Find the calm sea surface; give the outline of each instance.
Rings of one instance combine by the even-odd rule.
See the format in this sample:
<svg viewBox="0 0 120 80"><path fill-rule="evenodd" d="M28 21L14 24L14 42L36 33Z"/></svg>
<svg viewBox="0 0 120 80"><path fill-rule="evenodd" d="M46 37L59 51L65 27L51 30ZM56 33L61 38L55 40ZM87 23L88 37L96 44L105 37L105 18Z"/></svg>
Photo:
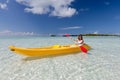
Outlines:
<svg viewBox="0 0 120 80"><path fill-rule="evenodd" d="M0 40L0 80L120 80L120 37L115 37L111 36L105 37L85 37L84 35L84 39L86 43L92 47L92 50L89 51L89 54L80 53L76 54L72 54L61 56L54 57L38 58L30 58L22 55L16 54L12 52L8 49L8 46L12 45L20 47L38 47L49 46L57 44L64 45L69 44L73 44L74 42L68 38L66 37L1 37ZM73 37L74 39L77 37Z"/></svg>

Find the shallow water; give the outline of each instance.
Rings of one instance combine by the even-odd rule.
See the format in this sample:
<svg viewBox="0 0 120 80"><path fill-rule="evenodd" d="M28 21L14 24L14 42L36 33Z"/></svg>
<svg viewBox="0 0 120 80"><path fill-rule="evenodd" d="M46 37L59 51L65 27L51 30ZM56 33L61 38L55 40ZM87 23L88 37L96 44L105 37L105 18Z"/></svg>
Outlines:
<svg viewBox="0 0 120 80"><path fill-rule="evenodd" d="M28 57L13 53L8 48L8 46L13 45L21 47L37 47L48 46L56 44L64 45L69 44L73 44L74 42L68 38L66 37L4 37L0 38L0 80L45 80L120 80L120 66L120 42L120 37L114 37L109 36L107 37L84 37L85 42L91 46L92 47L92 51L91 49L88 54L80 53L76 54L72 54L61 56L52 57L40 58L28 58ZM75 38L77 37L72 37Z"/></svg>

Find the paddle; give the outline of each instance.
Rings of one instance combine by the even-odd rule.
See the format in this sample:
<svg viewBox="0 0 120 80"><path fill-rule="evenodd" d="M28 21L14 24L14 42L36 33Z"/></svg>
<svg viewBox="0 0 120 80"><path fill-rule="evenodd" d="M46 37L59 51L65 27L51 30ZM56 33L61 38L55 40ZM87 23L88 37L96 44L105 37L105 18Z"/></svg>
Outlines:
<svg viewBox="0 0 120 80"><path fill-rule="evenodd" d="M85 47L81 46L80 45L80 50L81 48L82 52L87 53L87 49Z"/></svg>
<svg viewBox="0 0 120 80"><path fill-rule="evenodd" d="M81 46L79 46L82 52L87 53L87 49L85 47ZM65 34L66 37L70 37L70 34ZM71 37L71 39L72 39L72 38Z"/></svg>

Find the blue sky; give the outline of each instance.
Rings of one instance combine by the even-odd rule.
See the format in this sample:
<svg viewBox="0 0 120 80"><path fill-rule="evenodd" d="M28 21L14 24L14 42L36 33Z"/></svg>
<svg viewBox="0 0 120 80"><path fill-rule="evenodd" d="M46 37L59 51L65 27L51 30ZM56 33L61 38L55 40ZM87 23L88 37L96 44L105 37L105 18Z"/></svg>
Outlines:
<svg viewBox="0 0 120 80"><path fill-rule="evenodd" d="M81 34L88 33L99 33L116 34L120 34L120 0L0 0L0 35L24 35L44 34L63 34L67 33L72 34L78 34L83 33Z"/></svg>

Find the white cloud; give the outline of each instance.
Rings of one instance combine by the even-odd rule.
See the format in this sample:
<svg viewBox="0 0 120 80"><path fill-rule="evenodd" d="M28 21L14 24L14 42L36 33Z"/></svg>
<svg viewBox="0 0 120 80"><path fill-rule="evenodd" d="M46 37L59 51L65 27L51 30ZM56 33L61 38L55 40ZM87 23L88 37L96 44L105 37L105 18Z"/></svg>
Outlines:
<svg viewBox="0 0 120 80"><path fill-rule="evenodd" d="M3 30L5 31L1 31L0 34L7 34L12 32L9 30Z"/></svg>
<svg viewBox="0 0 120 80"><path fill-rule="evenodd" d="M6 35L6 36L10 36L21 35L19 36L24 35L22 36L27 35L37 35L35 33L31 32L15 32L8 30L3 30L5 31L1 31L0 34L1 36Z"/></svg>
<svg viewBox="0 0 120 80"><path fill-rule="evenodd" d="M93 34L98 34L98 31L94 31L96 32L93 32Z"/></svg>
<svg viewBox="0 0 120 80"><path fill-rule="evenodd" d="M9 0L7 0L3 3L0 3L0 9L4 10L7 9L7 5L9 2Z"/></svg>
<svg viewBox="0 0 120 80"><path fill-rule="evenodd" d="M7 9L7 4L5 3L0 3L0 9L4 9L2 10Z"/></svg>
<svg viewBox="0 0 120 80"><path fill-rule="evenodd" d="M67 27L61 28L61 30L65 30L76 29L83 28L80 26L75 26L71 27Z"/></svg>
<svg viewBox="0 0 120 80"><path fill-rule="evenodd" d="M41 14L39 15L44 14L49 14L51 16L66 17L70 17L77 13L76 9L71 7L70 8L71 3L75 0L16 0L17 2L26 6L26 8L24 10L27 12L32 12L34 14Z"/></svg>

